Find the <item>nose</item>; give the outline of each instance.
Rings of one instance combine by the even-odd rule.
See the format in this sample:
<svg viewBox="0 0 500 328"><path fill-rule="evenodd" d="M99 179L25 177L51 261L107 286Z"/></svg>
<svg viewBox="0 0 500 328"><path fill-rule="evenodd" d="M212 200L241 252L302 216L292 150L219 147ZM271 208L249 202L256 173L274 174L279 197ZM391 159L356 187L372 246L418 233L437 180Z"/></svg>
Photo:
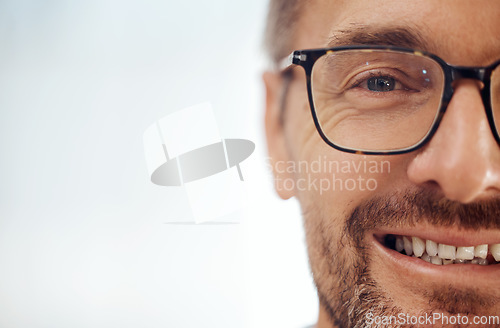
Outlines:
<svg viewBox="0 0 500 328"><path fill-rule="evenodd" d="M474 80L466 79L457 81L454 94L442 119L439 127L432 139L410 162L407 169L408 178L415 184L438 189L446 198L464 203L468 203L494 196L498 196L500 189L500 148L495 140L490 128L482 100L478 83Z"/></svg>

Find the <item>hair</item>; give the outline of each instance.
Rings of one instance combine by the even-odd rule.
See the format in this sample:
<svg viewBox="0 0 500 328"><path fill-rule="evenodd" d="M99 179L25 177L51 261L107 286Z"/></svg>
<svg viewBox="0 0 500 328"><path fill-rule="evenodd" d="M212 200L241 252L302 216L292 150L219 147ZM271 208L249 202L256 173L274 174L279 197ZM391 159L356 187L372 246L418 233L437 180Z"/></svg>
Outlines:
<svg viewBox="0 0 500 328"><path fill-rule="evenodd" d="M270 0L265 33L264 45L269 57L275 65L292 51L292 41L294 36L299 14L303 1L297 0Z"/></svg>

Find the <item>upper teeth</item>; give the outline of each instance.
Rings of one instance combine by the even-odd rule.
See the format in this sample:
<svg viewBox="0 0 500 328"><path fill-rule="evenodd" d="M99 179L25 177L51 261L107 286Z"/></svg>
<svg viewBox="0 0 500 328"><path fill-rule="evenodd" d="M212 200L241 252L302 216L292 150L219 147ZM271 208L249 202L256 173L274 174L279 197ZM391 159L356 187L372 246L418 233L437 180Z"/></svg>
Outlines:
<svg viewBox="0 0 500 328"><path fill-rule="evenodd" d="M488 250L488 245L480 245L475 247L474 252L475 257L483 258L484 260L487 256Z"/></svg>
<svg viewBox="0 0 500 328"><path fill-rule="evenodd" d="M456 258L458 259L469 260L473 260L475 256L475 247L457 247Z"/></svg>
<svg viewBox="0 0 500 328"><path fill-rule="evenodd" d="M500 244L493 244L495 245L491 245L490 249L491 253L495 259L496 261L500 261Z"/></svg>
<svg viewBox="0 0 500 328"><path fill-rule="evenodd" d="M417 257L421 257L425 251L425 241L417 237L412 237L413 249L414 253Z"/></svg>
<svg viewBox="0 0 500 328"><path fill-rule="evenodd" d="M426 243L426 249L429 256L436 256L438 253L438 244L435 242L431 240L427 240Z"/></svg>
<svg viewBox="0 0 500 328"><path fill-rule="evenodd" d="M469 263L485 265L488 264L487 257L489 250L495 260L500 262L500 244L471 246L468 247L448 245L435 242L431 240L424 240L418 237L414 237L398 236L396 239L395 247L398 252L402 252L404 250L406 255L418 257L428 262L436 264L465 263Z"/></svg>
<svg viewBox="0 0 500 328"><path fill-rule="evenodd" d="M438 256L443 259L447 259L454 260L456 257L456 247L454 246L447 245L443 244L439 244L438 247Z"/></svg>
<svg viewBox="0 0 500 328"><path fill-rule="evenodd" d="M413 254L413 246L412 241L407 238L408 237L403 237L403 241L405 253L410 256Z"/></svg>

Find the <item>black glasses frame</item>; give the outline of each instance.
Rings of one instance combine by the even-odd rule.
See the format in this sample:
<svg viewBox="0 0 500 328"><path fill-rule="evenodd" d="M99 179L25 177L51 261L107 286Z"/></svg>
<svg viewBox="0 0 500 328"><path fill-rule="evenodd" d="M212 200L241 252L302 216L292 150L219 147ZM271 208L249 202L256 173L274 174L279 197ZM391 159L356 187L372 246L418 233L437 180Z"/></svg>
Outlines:
<svg viewBox="0 0 500 328"><path fill-rule="evenodd" d="M489 66L481 67L476 67L456 66L450 65L439 57L431 53L407 48L390 46L364 45L355 45L353 46L343 46L328 48L301 50L296 50L281 62L280 67L283 72L288 70L293 65L297 65L304 68L307 82L308 98L312 115L317 131L325 142L332 147L343 152L367 155L394 155L407 153L419 149L431 139L437 130L454 92L452 83L460 79L474 79L483 83L480 93L491 130L497 143L500 145L500 137L494 119L491 101L491 77L493 72L500 64L500 59ZM324 55L347 50L360 50L368 52L380 50L408 53L429 58L438 63L443 70L445 79L441 103L437 116L427 134L416 144L412 146L400 149L381 151L373 151L341 147L333 143L329 139L324 133L319 122L314 105L311 79L313 67L317 60Z"/></svg>

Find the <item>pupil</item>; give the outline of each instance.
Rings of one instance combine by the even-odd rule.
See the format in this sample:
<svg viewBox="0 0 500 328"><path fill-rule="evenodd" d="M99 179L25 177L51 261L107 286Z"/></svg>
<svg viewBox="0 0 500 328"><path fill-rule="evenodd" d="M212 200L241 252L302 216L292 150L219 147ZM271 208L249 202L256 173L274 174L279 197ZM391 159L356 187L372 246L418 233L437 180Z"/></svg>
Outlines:
<svg viewBox="0 0 500 328"><path fill-rule="evenodd" d="M393 78L387 77L376 77L368 79L367 84L368 88L370 91L381 92L390 91L394 90L395 86L395 82Z"/></svg>

